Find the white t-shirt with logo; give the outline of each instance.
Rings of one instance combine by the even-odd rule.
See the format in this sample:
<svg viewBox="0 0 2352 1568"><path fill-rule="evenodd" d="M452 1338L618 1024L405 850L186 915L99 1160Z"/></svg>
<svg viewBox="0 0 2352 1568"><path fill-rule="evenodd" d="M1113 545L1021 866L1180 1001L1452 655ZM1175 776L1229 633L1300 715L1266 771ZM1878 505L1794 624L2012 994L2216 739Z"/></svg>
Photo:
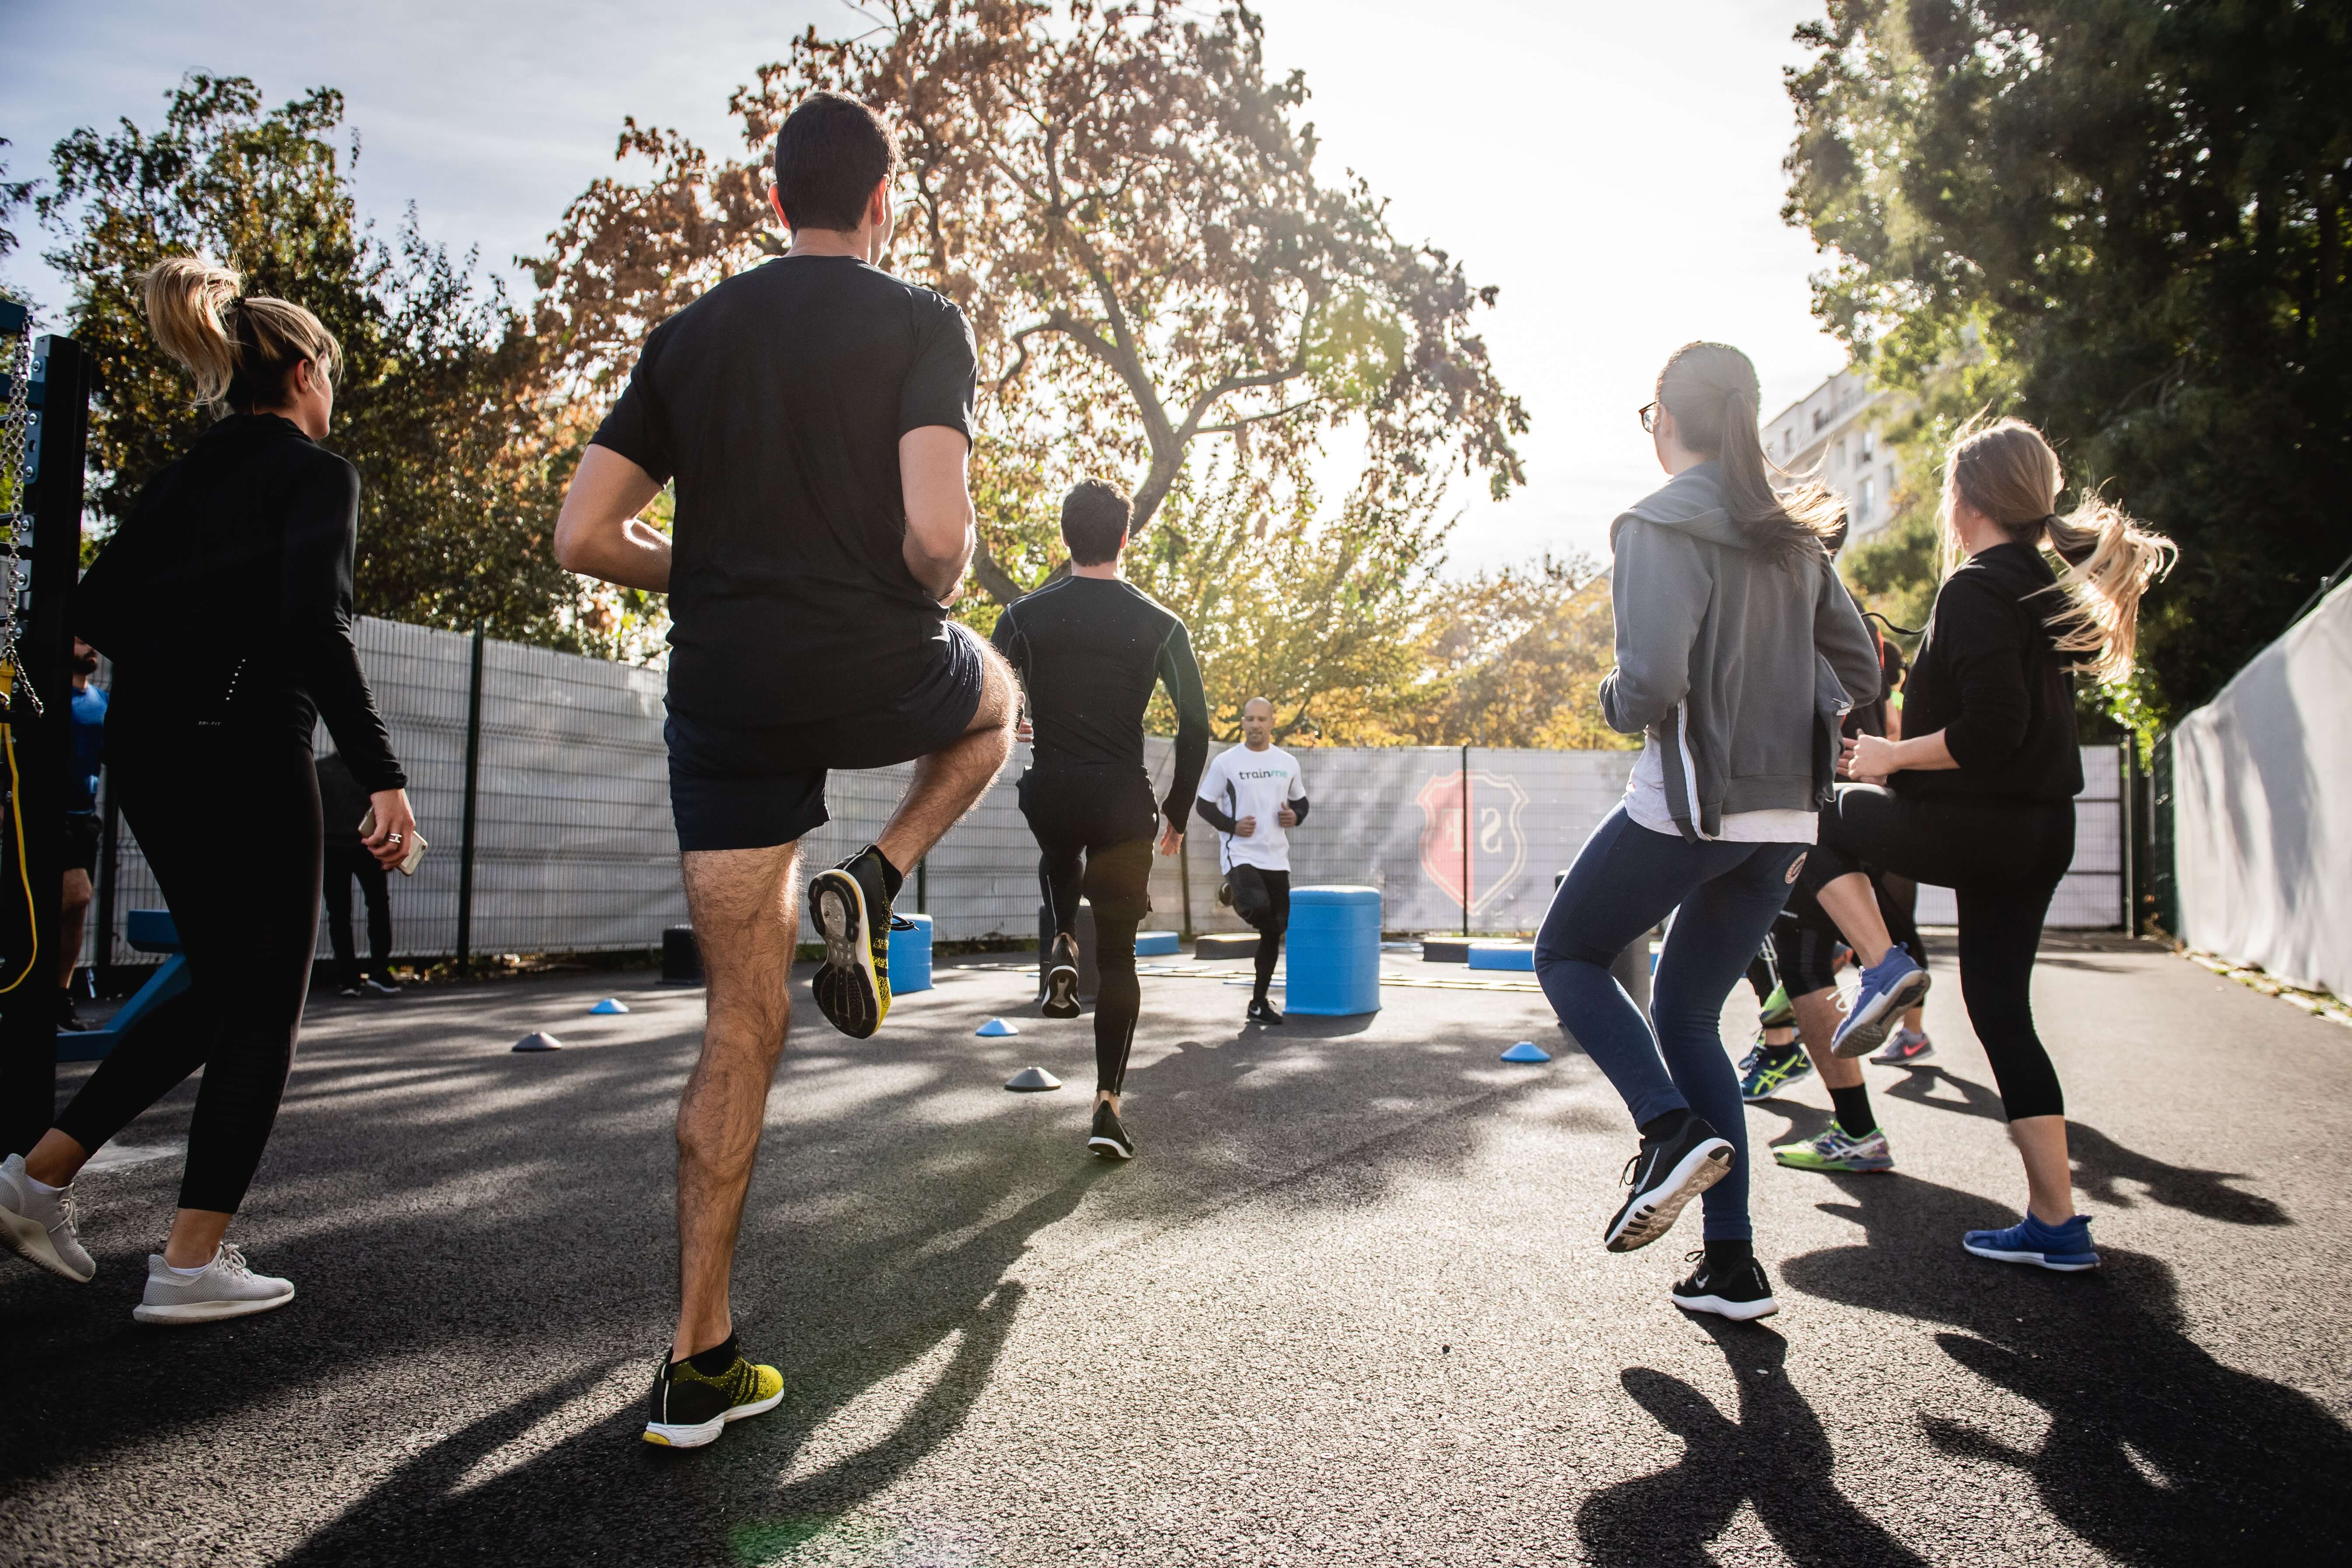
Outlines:
<svg viewBox="0 0 2352 1568"><path fill-rule="evenodd" d="M1229 872L1236 863L1251 865L1263 869L1287 870L1287 836L1277 816L1283 804L1306 798L1297 764L1290 754L1276 745L1259 752L1237 744L1208 763L1196 795L1235 820L1255 817L1255 833L1247 838L1221 832L1221 871Z"/></svg>

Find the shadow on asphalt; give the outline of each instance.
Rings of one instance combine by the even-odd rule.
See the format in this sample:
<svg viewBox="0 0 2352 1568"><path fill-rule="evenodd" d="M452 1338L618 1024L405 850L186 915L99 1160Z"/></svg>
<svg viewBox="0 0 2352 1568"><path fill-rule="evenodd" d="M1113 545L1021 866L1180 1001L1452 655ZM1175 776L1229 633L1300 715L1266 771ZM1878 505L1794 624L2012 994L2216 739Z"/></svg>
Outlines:
<svg viewBox="0 0 2352 1568"><path fill-rule="evenodd" d="M2342 1479L2352 1466L2352 1433L2308 1395L2222 1364L2186 1334L2171 1268L2154 1258L2104 1248L2106 1267L2094 1274L2063 1275L1974 1259L1958 1250L1963 1230L2012 1221L1980 1196L1920 1180L1833 1179L1851 1202L1821 1205L1862 1227L1858 1245L1808 1253L1783 1266L1783 1285L1851 1306L1948 1326L1936 1340L1957 1363L2047 1412L2049 1426L2038 1444L2020 1447L1945 1413L1921 1412L1925 1436L1952 1456L2011 1467L2034 1486L2051 1514L2112 1560L2146 1564L2210 1563L2273 1542L2295 1542L2298 1561L2323 1561L2352 1546L2352 1509ZM2161 1200L2236 1224L2280 1224L2275 1206L2223 1187L2214 1173L2179 1172L2119 1150L2118 1173L2171 1194ZM2090 1132L2088 1147L2116 1150L2111 1142ZM2000 1508L1997 1492L1981 1500L1989 1510Z"/></svg>
<svg viewBox="0 0 2352 1568"><path fill-rule="evenodd" d="M1686 1446L1682 1458L1666 1469L1610 1487L1587 1499L1577 1513L1577 1531L1590 1561L1605 1568L1712 1568L1717 1560L1708 1549L1743 1505L1750 1505L1780 1550L1799 1565L1910 1564L1923 1562L1859 1509L1833 1485L1834 1452L1818 1415L1785 1374L1787 1341L1768 1327L1703 1317L1693 1319L1717 1342L1738 1390L1736 1413L1727 1416L1706 1394L1679 1378L1643 1366L1625 1369L1620 1380L1633 1399Z"/></svg>

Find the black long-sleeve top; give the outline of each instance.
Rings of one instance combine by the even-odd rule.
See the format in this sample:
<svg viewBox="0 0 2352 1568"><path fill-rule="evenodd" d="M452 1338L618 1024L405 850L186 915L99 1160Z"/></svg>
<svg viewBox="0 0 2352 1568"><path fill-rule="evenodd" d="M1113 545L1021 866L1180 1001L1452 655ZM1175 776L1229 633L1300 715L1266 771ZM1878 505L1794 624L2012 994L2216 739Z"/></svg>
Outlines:
<svg viewBox="0 0 2352 1568"><path fill-rule="evenodd" d="M991 639L1020 675L1027 698L1038 765L1143 765L1143 721L1155 685L1165 684L1178 718L1174 763L1162 814L1181 831L1189 818L1207 754L1209 721L1203 684L1185 626L1179 617L1123 580L1071 575L1051 583L1004 607Z"/></svg>
<svg viewBox="0 0 2352 1568"><path fill-rule="evenodd" d="M1916 797L1983 796L2049 802L2071 801L2084 785L2074 711L2074 658L2056 650L2046 619L2065 607L2063 599L2047 592L2056 575L2036 547L2011 542L1979 552L1944 582L1905 688L1903 731L1908 740L1941 731L1958 769L1901 772L1893 778L1895 790Z"/></svg>
<svg viewBox="0 0 2352 1568"><path fill-rule="evenodd" d="M359 480L352 465L319 447L291 422L275 415L228 416L207 430L185 457L159 472L79 584L73 607L73 629L115 664L109 729L109 752L145 750L206 725L292 732L307 746L321 717L356 779L371 792L406 785L360 665L351 633Z"/></svg>

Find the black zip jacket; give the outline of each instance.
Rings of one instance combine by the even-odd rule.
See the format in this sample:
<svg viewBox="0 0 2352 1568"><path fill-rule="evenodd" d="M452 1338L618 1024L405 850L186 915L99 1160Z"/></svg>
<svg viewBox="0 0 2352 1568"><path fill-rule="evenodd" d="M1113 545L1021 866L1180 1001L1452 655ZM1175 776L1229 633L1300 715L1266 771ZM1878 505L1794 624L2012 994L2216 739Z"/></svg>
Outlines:
<svg viewBox="0 0 2352 1568"><path fill-rule="evenodd" d="M164 752L207 728L295 735L306 748L321 717L357 781L371 793L406 784L361 668L351 632L359 479L355 469L277 415L226 416L205 432L185 457L161 471L82 579L71 610L74 630L115 664L108 741L109 755Z"/></svg>
<svg viewBox="0 0 2352 1568"><path fill-rule="evenodd" d="M1915 798L1991 797L2047 802L2070 802L2084 786L2074 710L2074 658L2056 650L2046 619L2066 606L2061 595L2042 592L2055 583L2055 574L2037 547L2011 542L1979 552L1946 579L1905 688L1903 734L1910 740L1942 731L1958 769L1899 772L1891 782L1896 792Z"/></svg>

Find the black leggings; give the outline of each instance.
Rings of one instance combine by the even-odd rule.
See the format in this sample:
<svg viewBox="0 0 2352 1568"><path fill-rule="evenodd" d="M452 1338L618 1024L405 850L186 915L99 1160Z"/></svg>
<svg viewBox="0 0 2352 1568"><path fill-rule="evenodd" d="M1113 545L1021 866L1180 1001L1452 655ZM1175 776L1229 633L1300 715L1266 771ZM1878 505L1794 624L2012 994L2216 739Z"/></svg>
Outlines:
<svg viewBox="0 0 2352 1568"><path fill-rule="evenodd" d="M359 986L362 975L355 952L352 924L351 892L353 880L359 884L365 908L372 963L369 973L380 980L388 978L388 962L392 945L392 928L388 900L388 872L362 844L332 846L325 850L327 923L341 986L348 990Z"/></svg>
<svg viewBox="0 0 2352 1568"><path fill-rule="evenodd" d="M1135 956L1136 932L1150 909L1148 887L1158 810L1150 797L1148 777L1121 769L1032 768L1019 781L1019 802L1042 851L1038 870L1041 892L1058 935L1074 935L1081 896L1092 906L1098 983L1094 1016L1098 1091L1119 1094L1139 1015L1140 991Z"/></svg>
<svg viewBox="0 0 2352 1568"><path fill-rule="evenodd" d="M1911 880L1952 887L1958 912L1958 973L1970 1022L1988 1056L2010 1120L2063 1113L2063 1091L2031 1014L2031 978L2042 924L2052 898L2074 857L2074 816L2073 804L1988 799L1912 799L1876 785L1840 785L1835 803L1820 813L1819 842L1804 868L1803 883L1814 892L1835 877L1873 867Z"/></svg>
<svg viewBox="0 0 2352 1568"><path fill-rule="evenodd" d="M1229 879L1246 872L1262 882L1265 896L1263 914L1242 910L1243 899L1235 897L1236 910L1260 931L1260 939L1255 960L1254 1001L1265 1002L1286 929L1290 902L1289 871L1236 865L1229 875Z"/></svg>
<svg viewBox="0 0 2352 1568"><path fill-rule="evenodd" d="M112 1048L57 1121L85 1150L95 1151L200 1067L205 1071L191 1121L180 1207L232 1214L239 1207L265 1149L290 1069L315 950L321 884L320 807L311 752L299 738L191 730L110 749L112 785L170 909L187 963L191 985L142 1019Z"/></svg>

